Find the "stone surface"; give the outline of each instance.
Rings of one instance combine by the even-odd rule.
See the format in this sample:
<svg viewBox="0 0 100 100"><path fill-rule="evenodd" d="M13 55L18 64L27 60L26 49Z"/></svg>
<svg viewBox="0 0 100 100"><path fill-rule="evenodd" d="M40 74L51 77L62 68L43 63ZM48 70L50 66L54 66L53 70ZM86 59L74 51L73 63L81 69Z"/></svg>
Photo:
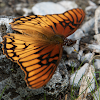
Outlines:
<svg viewBox="0 0 100 100"><path fill-rule="evenodd" d="M85 64L77 71L73 74L71 76L70 81L70 85L79 86L79 83L81 86L81 81L84 74L88 67L88 63ZM88 75L89 78L91 73L92 76L90 77L92 77L90 85L87 91L90 92L95 89L95 78L94 80L95 72L94 74L95 70L93 66L91 66L93 70L92 71L94 72L89 72ZM86 81L88 82L88 80ZM85 84L85 83L84 82L84 84ZM89 84L90 83L88 83L88 84ZM86 88L87 88L87 87L86 86Z"/></svg>
<svg viewBox="0 0 100 100"><path fill-rule="evenodd" d="M81 59L81 61L87 60L88 61L89 61L92 55L92 53L88 53L84 55Z"/></svg>
<svg viewBox="0 0 100 100"><path fill-rule="evenodd" d="M95 59L95 61L94 65L96 69L100 69L100 59Z"/></svg>
<svg viewBox="0 0 100 100"><path fill-rule="evenodd" d="M56 14L61 13L66 11L66 9L62 6L52 2L41 2L43 3L39 3L34 6L33 6L32 10L34 14L39 15L53 14Z"/></svg>
<svg viewBox="0 0 100 100"><path fill-rule="evenodd" d="M33 6L32 9L33 13L37 15L41 15L52 14L57 14L65 12L65 11L73 8L77 8L77 4L74 3L76 2L68 1L61 1L57 3L49 2L45 2L39 3Z"/></svg>
<svg viewBox="0 0 100 100"><path fill-rule="evenodd" d="M94 98L94 100L100 100L100 91L99 93L100 89L99 87L98 90L93 94Z"/></svg>
<svg viewBox="0 0 100 100"><path fill-rule="evenodd" d="M89 44L88 47L90 49L95 50L95 52L100 53L100 45L94 44Z"/></svg>

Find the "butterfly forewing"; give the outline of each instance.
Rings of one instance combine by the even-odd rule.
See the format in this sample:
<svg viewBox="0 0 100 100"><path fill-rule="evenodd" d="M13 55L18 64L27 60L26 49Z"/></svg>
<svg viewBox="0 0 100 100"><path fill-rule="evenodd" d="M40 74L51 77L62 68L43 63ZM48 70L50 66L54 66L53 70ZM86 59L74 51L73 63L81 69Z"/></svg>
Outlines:
<svg viewBox="0 0 100 100"><path fill-rule="evenodd" d="M36 15L25 17L16 18L11 24L11 25L13 29L22 33L23 33L27 32L25 31L28 30L32 29L34 31L38 31L39 29L33 27L43 28L48 27L50 30L51 31L55 33L55 34L59 34L64 36L66 37L72 34L80 25L83 21L85 16L85 14L83 10L78 8L77 9L73 9L66 12L62 14L44 15L46 16L36 16ZM29 32L25 33L28 34L28 33ZM47 35L49 34L47 33L46 33Z"/></svg>
<svg viewBox="0 0 100 100"><path fill-rule="evenodd" d="M15 18L13 22L11 24L12 29L18 31L23 34L18 34L10 33L4 36L3 39L4 39L2 43L3 45L3 53L6 54L9 59L18 63L25 74L25 80L28 86L35 89L39 88L43 86L50 80L56 69L61 57L62 53L62 47L64 43L64 38L72 34L79 26L82 22L84 18L85 14L82 9L80 9L76 8L78 9L73 9L66 12L62 14L44 15L46 16L35 15L31 15L31 16Z"/></svg>
<svg viewBox="0 0 100 100"><path fill-rule="evenodd" d="M3 47L4 54L6 54L8 58L9 58L13 61L17 62L20 66L21 68L25 73L25 80L28 86L35 89L44 86L50 79L54 73L61 57L62 51L62 46L63 45L59 44L54 45L56 44L49 45L45 44L46 45L42 44L40 46L40 42L39 45L33 41L32 42L32 38L26 35L16 34L15 34L11 33L13 34L8 34L5 36L4 37L4 41L2 42L4 46ZM40 41L43 43L45 42Z"/></svg>

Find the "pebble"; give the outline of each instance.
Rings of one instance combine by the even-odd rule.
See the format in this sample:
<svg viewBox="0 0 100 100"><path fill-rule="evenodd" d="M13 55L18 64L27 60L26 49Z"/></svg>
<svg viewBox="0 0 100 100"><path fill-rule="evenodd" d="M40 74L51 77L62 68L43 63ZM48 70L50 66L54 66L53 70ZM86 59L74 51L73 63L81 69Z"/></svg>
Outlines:
<svg viewBox="0 0 100 100"><path fill-rule="evenodd" d="M81 81L82 77L84 74L89 64L87 63L85 63L80 69L73 74L71 76L70 81L70 85L79 86L79 83L81 86ZM95 83L94 76L92 76L92 78L91 82L92 80L90 88L88 88L88 92L90 92L95 89ZM94 68L93 65L92 67ZM92 74L94 74L93 72Z"/></svg>
<svg viewBox="0 0 100 100"><path fill-rule="evenodd" d="M69 2L65 1L62 1L57 3L49 2L44 2L38 3L32 7L32 12L37 15L41 15L52 14L57 14L65 12L65 11L70 9L78 7L76 6L78 5L74 3L76 2L67 1Z"/></svg>
<svg viewBox="0 0 100 100"><path fill-rule="evenodd" d="M100 45L94 44L89 44L88 47L90 49L95 50L95 52L100 53Z"/></svg>
<svg viewBox="0 0 100 100"><path fill-rule="evenodd" d="M98 90L93 93L94 99L95 100L100 100L100 91L99 93L100 89L99 87Z"/></svg>
<svg viewBox="0 0 100 100"><path fill-rule="evenodd" d="M96 69L100 69L100 59L95 59L94 65Z"/></svg>

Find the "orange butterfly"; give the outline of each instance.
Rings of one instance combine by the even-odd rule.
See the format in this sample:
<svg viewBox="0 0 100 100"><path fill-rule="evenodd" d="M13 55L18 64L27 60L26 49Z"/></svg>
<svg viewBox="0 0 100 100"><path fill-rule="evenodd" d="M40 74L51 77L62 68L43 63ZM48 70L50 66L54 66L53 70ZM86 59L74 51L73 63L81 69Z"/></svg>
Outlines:
<svg viewBox="0 0 100 100"><path fill-rule="evenodd" d="M51 78L54 73L61 58L62 52L62 47L64 44L64 39L73 33L80 25L84 19L85 15L84 11L82 9L76 8L78 9L73 9L66 12L62 14L44 15L46 16L36 15L31 15L31 16L15 18L13 22L9 24L11 24L12 29L22 33L22 34L16 33L18 34L10 33L9 33L2 38L4 39L2 43L3 45L3 53L6 54L7 57L13 61L18 63L18 64L24 72L25 74L25 80L28 86L28 87L36 89L41 87L45 85Z"/></svg>

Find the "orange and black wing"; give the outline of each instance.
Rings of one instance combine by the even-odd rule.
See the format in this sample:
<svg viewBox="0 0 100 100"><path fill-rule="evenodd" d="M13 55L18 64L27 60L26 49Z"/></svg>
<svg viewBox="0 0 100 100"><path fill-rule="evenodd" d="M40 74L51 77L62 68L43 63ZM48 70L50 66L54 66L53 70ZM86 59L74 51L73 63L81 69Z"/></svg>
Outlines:
<svg viewBox="0 0 100 100"><path fill-rule="evenodd" d="M76 31L76 30L80 25L83 22L85 15L84 11L82 9L76 8L77 9L73 9L61 14L45 15L46 16L37 15L33 15L25 17L21 16L23 17L15 18L14 20L11 24L11 25L13 29L22 33L30 34L31 33L27 31L29 30L33 30L34 32L39 31L37 28L37 31L35 27L41 28L45 28L43 29L47 28L51 31L53 32L51 33L63 35L65 37L69 36L70 35ZM47 35L48 35L48 33L44 34Z"/></svg>
<svg viewBox="0 0 100 100"><path fill-rule="evenodd" d="M15 34L11 33L13 34L8 34L5 36L4 37L3 46L3 50L4 54L6 54L9 59L18 63L23 71L24 71L25 75L25 80L27 84L30 88L32 88L36 89L41 87L45 85L51 78L54 73L59 62L62 54L62 48L61 44L47 45L41 44L43 45L36 44L36 42L31 40L34 39L27 35L17 34Z"/></svg>

